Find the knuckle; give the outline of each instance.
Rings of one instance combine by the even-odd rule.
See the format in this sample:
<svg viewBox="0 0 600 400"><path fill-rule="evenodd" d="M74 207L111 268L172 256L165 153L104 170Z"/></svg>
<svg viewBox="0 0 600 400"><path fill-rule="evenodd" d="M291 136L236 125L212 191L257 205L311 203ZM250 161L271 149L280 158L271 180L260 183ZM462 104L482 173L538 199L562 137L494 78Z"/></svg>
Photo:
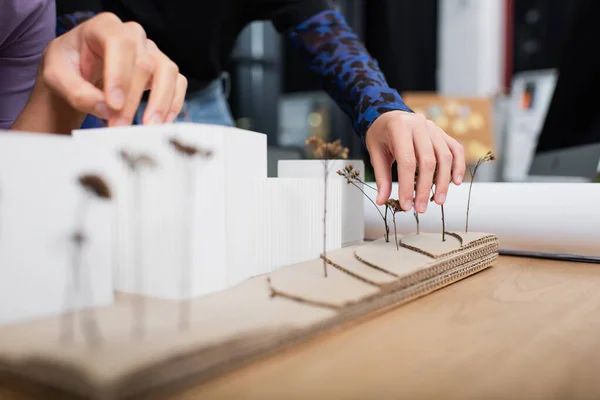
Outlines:
<svg viewBox="0 0 600 400"><path fill-rule="evenodd" d="M157 54L162 54L159 49L155 42L153 40L149 39L146 38L145 45L146 43L145 47L148 53L152 55L154 57L156 57Z"/></svg>
<svg viewBox="0 0 600 400"><path fill-rule="evenodd" d="M110 12L102 12L98 14L97 14L95 18L94 18L97 22L106 23L122 23L121 19L115 14Z"/></svg>
<svg viewBox="0 0 600 400"><path fill-rule="evenodd" d="M151 60L147 57L139 57L136 61L136 70L141 73L147 76L152 75L154 72L154 65Z"/></svg>
<svg viewBox="0 0 600 400"><path fill-rule="evenodd" d="M169 72L173 75L177 77L179 74L179 68L177 64L170 60L167 63L167 68Z"/></svg>
<svg viewBox="0 0 600 400"><path fill-rule="evenodd" d="M131 21L123 24L124 28L128 35L133 35L138 38L141 37L145 39L146 39L146 33L144 29L140 24L136 22Z"/></svg>
<svg viewBox="0 0 600 400"><path fill-rule="evenodd" d="M453 160L453 157L451 152L450 151L446 151L446 152L441 153L439 157L440 158L439 161L440 163L451 164Z"/></svg>
<svg viewBox="0 0 600 400"><path fill-rule="evenodd" d="M422 168L423 170L432 171L434 170L437 164L437 161L434 155L430 154L423 156L419 163L419 168Z"/></svg>
<svg viewBox="0 0 600 400"><path fill-rule="evenodd" d="M178 80L178 84L183 91L185 92L187 90L188 82L187 78L184 76L180 74L179 73Z"/></svg>
<svg viewBox="0 0 600 400"><path fill-rule="evenodd" d="M411 155L405 155L399 163L402 168L409 170L415 170L416 168L416 158Z"/></svg>

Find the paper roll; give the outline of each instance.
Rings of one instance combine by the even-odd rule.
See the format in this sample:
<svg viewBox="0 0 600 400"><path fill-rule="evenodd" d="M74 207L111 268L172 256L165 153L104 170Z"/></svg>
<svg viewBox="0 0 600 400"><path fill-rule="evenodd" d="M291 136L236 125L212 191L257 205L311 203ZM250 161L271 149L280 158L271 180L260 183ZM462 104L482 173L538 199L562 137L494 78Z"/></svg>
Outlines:
<svg viewBox="0 0 600 400"><path fill-rule="evenodd" d="M518 250L554 253L565 253L596 257L600 256L600 185L591 183L474 183L472 189L468 231L473 232L486 232L495 233L499 238L501 250ZM465 231L466 208L470 183L466 182L458 187L451 185L444 208L445 213L446 231ZM384 223L372 202L365 198L365 237L370 240L384 236ZM421 232L433 232L442 230L440 206L430 201L427 211L419 216ZM417 227L412 211L396 214L396 222L398 233L415 232ZM366 190L370 198L375 201L376 191ZM392 197L397 198L397 184L393 184ZM388 224L393 234L393 225L389 216Z"/></svg>

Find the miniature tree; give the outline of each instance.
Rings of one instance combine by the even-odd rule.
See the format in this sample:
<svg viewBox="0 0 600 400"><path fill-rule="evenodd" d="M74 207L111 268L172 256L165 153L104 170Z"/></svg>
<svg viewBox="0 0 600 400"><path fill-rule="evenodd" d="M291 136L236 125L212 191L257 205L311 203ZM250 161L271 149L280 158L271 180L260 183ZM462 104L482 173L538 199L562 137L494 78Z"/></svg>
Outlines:
<svg viewBox="0 0 600 400"><path fill-rule="evenodd" d="M132 194L133 201L131 205L132 214L136 214L135 223L135 276L134 280L137 293L133 300L133 328L132 332L133 336L139 337L143 336L143 324L145 313L145 308L144 299L142 291L143 287L143 273L142 256L143 252L142 243L142 223L141 178L141 173L144 168L156 167L156 163L153 158L145 154L133 154L122 150L119 154L121 158L133 175L134 184L132 185L133 195Z"/></svg>
<svg viewBox="0 0 600 400"><path fill-rule="evenodd" d="M65 296L65 305L66 309L62 321L62 330L61 337L64 342L69 342L73 340L74 336L74 305L75 299L80 298L82 290L82 258L83 248L86 242L86 237L84 230L85 215L92 197L104 200L110 200L112 196L110 188L104 179L98 175L92 174L84 174L79 177L78 182L80 186L84 191L84 195L76 215L78 227L71 238L75 248L73 254L70 274L71 282L71 287L67 286L67 292ZM93 346L98 345L101 341L101 336L92 307L87 307L82 313L81 321L83 334L88 343ZM88 295L92 297L90 284L88 275L87 284Z"/></svg>
<svg viewBox="0 0 600 400"><path fill-rule="evenodd" d="M196 182L195 174L196 170L194 162L195 158L209 159L212 155L212 151L198 148L181 142L176 138L172 138L168 142L184 160L186 163L186 178L187 182L184 189L186 192L184 198L186 199L185 214L189 217L184 220L184 230L183 235L186 245L184 252L184 261L181 266L181 294L182 298L180 312L179 323L180 329L188 329L190 324L190 319L191 309L190 290L192 279L192 253L193 241L192 243L194 214L195 210Z"/></svg>
<svg viewBox="0 0 600 400"><path fill-rule="evenodd" d="M338 170L337 174L345 178L347 183L347 184L351 184L363 193L363 194L375 207L383 220L385 229L385 241L389 243L389 227L387 223L387 218L389 205L386 202L385 207L385 213L382 213L380 208L377 205L365 192L358 184L359 183L377 192L379 191L377 189L367 184L360 179L360 170L355 170L353 164L347 164L344 169Z"/></svg>
<svg viewBox="0 0 600 400"><path fill-rule="evenodd" d="M327 201L327 194L328 178L330 170L330 161L336 159L347 159L348 157L349 149L341 145L341 141L339 138L333 142L329 143L324 142L321 138L314 136L306 140L306 144L311 150L312 148L314 158L319 159L322 161L324 173L324 197L323 201L324 206L323 219L323 262L324 276L327 277L326 244L326 223Z"/></svg>
<svg viewBox="0 0 600 400"><path fill-rule="evenodd" d="M473 183L475 178L475 175L479 166L486 162L495 160L496 158L495 154L491 151L488 151L485 155L480 158L479 159L473 169L469 168L468 169L470 173L471 177L471 181L469 187L466 215L465 232L468 232L469 213L470 207L471 192Z"/></svg>
<svg viewBox="0 0 600 400"><path fill-rule="evenodd" d="M396 225L395 218L396 213L400 212L404 212L404 211L401 207L399 200L395 199L387 199L386 203L391 211L392 215L393 225L394 228L395 242L398 251L399 249L399 245L397 235L397 229Z"/></svg>

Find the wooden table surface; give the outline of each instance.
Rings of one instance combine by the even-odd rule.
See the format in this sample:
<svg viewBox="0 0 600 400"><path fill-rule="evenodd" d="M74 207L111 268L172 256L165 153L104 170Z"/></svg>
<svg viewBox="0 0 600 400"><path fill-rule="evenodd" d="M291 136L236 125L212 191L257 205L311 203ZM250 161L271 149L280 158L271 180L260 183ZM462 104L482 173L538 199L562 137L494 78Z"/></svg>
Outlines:
<svg viewBox="0 0 600 400"><path fill-rule="evenodd" d="M477 399L558 399L600 398L600 265L502 257L495 267L368 321L340 332L334 332L260 362L197 387L187 389L171 397L179 399L377 399L399 398L414 399L464 398ZM0 390L0 399L23 399L12 392Z"/></svg>

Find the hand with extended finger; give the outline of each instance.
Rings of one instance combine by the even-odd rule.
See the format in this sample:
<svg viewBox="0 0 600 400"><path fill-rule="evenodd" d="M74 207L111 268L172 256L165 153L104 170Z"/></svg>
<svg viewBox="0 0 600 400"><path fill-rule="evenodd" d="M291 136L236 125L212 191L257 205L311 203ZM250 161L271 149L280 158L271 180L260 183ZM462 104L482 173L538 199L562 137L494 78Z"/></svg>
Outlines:
<svg viewBox="0 0 600 400"><path fill-rule="evenodd" d="M461 185L466 167L463 146L422 115L401 111L389 111L378 117L366 133L366 143L374 170L379 193L376 202L382 206L391 194L391 165L397 160L398 178L398 198L403 210L410 210L413 206L417 212L422 213L426 211L431 194L432 185L435 184L434 201L438 204L444 204L450 182ZM415 177L417 168L419 172ZM415 188L415 178L417 183Z"/></svg>

